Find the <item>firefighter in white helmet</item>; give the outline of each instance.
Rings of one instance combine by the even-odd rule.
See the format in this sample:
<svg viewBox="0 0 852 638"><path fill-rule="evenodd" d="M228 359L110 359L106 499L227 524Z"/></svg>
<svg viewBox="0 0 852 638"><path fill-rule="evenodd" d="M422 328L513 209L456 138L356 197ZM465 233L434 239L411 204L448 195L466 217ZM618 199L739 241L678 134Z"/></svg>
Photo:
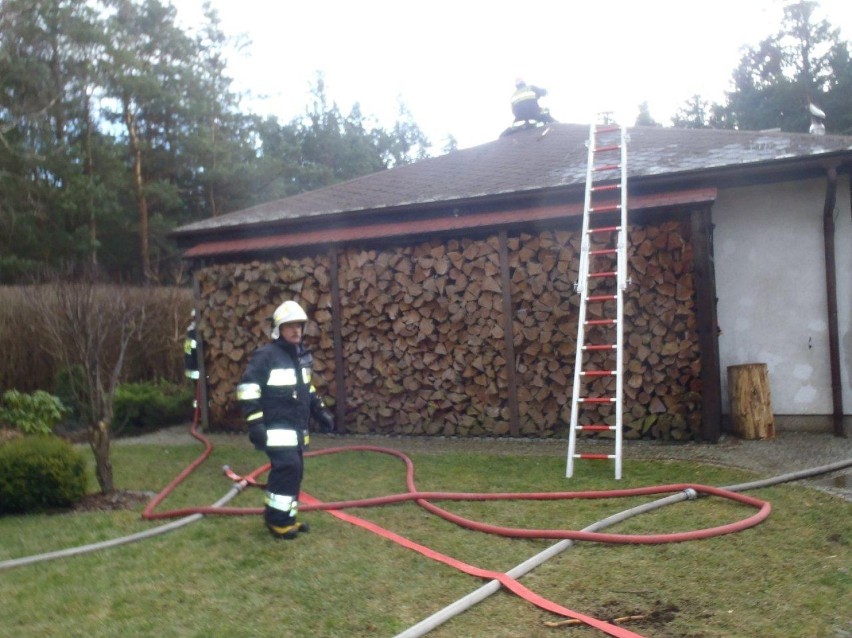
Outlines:
<svg viewBox="0 0 852 638"><path fill-rule="evenodd" d="M334 421L312 384L312 354L301 345L307 314L296 301L285 301L275 310L272 320L272 342L262 346L253 353L237 388L237 396L249 430L249 437L255 448L266 452L270 460L271 467L268 477L264 515L265 524L275 538L295 539L299 532L309 531L306 523L297 521L299 492L303 474L303 451L309 442L309 420L312 415L322 432L331 432L334 428Z"/></svg>

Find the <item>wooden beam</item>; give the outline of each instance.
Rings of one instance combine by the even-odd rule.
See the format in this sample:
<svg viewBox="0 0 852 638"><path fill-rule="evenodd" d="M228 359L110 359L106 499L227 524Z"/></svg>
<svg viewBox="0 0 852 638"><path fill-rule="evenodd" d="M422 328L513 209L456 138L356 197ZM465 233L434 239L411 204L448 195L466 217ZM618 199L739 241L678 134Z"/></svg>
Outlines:
<svg viewBox="0 0 852 638"><path fill-rule="evenodd" d="M209 406L206 368L204 358L204 345L200 330L196 329L197 359L199 378L197 381L197 395L195 399L198 403L197 408L199 411L201 431L209 431ZM201 300L200 285L197 271L193 273L193 291L194 305L196 313L196 324L202 320L202 315L200 306Z"/></svg>
<svg viewBox="0 0 852 638"><path fill-rule="evenodd" d="M691 228L691 239L693 244L696 304L696 330L699 342L701 364L700 375L702 400L701 439L712 442L717 442L721 435L721 377L718 335L717 298L713 246L713 226L710 205L690 212Z"/></svg>
<svg viewBox="0 0 852 638"><path fill-rule="evenodd" d="M510 434L514 437L519 436L520 428L516 373L516 363L513 333L513 312L511 296L508 255L508 240L506 231L500 231L499 236L499 257L501 276L504 343L504 356L507 368L507 388L510 418Z"/></svg>
<svg viewBox="0 0 852 638"><path fill-rule="evenodd" d="M338 252L337 247L333 247L329 250L331 289L333 342L335 369L335 420L336 430L340 433L346 433L345 419L346 409L346 399L341 316Z"/></svg>
<svg viewBox="0 0 852 638"><path fill-rule="evenodd" d="M538 206L505 210L446 215L425 219L353 226L341 226L333 223L323 228L323 220L318 220L315 226L321 229L301 232L288 232L284 230L270 230L261 236L237 239L215 240L199 243L186 250L184 258L193 259L231 254L349 242L360 242L381 238L416 236L431 233L455 233L466 230L494 228L563 219L567 217L581 217L583 212L583 202L577 202L558 205ZM694 190L635 196L629 199L628 206L632 213L642 210L693 204L705 204L716 200L717 191L714 187ZM234 233L237 229L223 229L222 233Z"/></svg>

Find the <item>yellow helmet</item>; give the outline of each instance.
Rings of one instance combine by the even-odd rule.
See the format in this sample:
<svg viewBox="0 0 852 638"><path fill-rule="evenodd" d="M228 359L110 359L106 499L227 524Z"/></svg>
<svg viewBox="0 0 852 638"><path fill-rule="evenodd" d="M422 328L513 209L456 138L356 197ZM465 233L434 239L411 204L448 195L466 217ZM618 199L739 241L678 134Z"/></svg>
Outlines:
<svg viewBox="0 0 852 638"><path fill-rule="evenodd" d="M272 339L278 339L280 335L279 326L286 323L307 322L307 315L300 305L294 301L285 301L275 309L272 317L273 327L271 334Z"/></svg>

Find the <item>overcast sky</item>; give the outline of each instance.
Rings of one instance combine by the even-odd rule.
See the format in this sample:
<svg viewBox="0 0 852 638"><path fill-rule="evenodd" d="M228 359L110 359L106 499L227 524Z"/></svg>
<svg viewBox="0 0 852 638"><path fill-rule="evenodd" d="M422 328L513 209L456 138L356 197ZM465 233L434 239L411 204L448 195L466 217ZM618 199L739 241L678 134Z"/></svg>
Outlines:
<svg viewBox="0 0 852 638"><path fill-rule="evenodd" d="M245 35L252 44L230 56L229 72L237 90L253 94L244 104L247 110L276 116L284 123L302 114L310 102L310 89L319 70L324 73L327 94L346 115L357 101L363 114L388 127L396 120L400 100L439 152L449 134L464 148L496 139L512 121L509 100L516 76L549 90L543 102L558 121L587 124L601 111L612 111L619 122L632 125L644 100L656 121L670 126L670 118L694 93L712 101L722 101L744 45L753 45L779 29L782 3L776 0L650 0L505 2L501 0L324 0L210 0L221 17L223 31L230 36ZM843 40L852 40L852 0L822 0L818 14L840 29ZM190 28L200 21L202 0L173 0L180 20Z"/></svg>

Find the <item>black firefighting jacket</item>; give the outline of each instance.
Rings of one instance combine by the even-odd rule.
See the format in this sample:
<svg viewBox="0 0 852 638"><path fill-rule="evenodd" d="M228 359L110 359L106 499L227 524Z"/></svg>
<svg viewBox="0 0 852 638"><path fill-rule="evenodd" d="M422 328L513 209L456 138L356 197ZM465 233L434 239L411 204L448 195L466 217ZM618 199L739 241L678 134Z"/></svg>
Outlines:
<svg viewBox="0 0 852 638"><path fill-rule="evenodd" d="M250 427L262 423L266 428L273 426L307 430L311 414L320 419L325 406L311 382L313 357L302 345L294 346L280 338L257 349L252 355L237 388L237 395L243 415Z"/></svg>

